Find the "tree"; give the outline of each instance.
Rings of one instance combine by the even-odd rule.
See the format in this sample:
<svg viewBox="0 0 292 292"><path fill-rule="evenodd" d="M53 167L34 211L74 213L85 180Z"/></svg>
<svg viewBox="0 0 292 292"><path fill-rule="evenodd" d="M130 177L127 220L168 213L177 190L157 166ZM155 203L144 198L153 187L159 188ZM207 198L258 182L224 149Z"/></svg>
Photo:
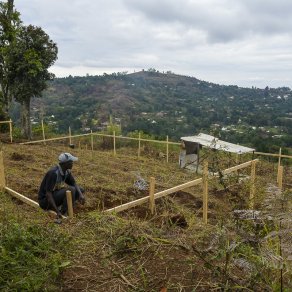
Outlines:
<svg viewBox="0 0 292 292"><path fill-rule="evenodd" d="M0 2L0 106L0 118L8 118L8 112L9 104L12 98L10 87L8 79L8 57L10 49L14 42L18 31L20 27L21 23L18 12L14 8L13 4L14 0L8 0L7 3Z"/></svg>
<svg viewBox="0 0 292 292"><path fill-rule="evenodd" d="M25 137L29 139L31 138L30 114L30 106L31 98L41 96L42 92L47 86L47 81L53 78L54 74L48 72L48 68L53 65L57 57L57 46L41 28L31 25L27 26L22 26L18 33L14 44L11 48L9 54L8 79L13 96L17 102L21 104L22 108L21 121L22 127L22 131Z"/></svg>
<svg viewBox="0 0 292 292"><path fill-rule="evenodd" d="M53 65L57 57L57 46L41 28L31 25L27 26L23 26L20 20L19 13L14 9L13 0L8 0L8 3L0 2L0 94L0 104L4 112L8 113L9 103L13 98L22 105L21 121L22 127L22 134L30 139L31 137L30 114L30 102L32 97L41 96L42 91L47 87L47 80L53 79L54 75L48 72L48 68Z"/></svg>

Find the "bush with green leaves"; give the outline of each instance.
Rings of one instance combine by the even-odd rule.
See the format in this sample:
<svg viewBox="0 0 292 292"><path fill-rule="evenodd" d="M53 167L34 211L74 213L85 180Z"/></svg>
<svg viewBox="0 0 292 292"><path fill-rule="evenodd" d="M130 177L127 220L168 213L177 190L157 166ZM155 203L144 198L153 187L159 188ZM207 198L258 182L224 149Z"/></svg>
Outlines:
<svg viewBox="0 0 292 292"><path fill-rule="evenodd" d="M41 291L51 290L54 282L60 273L60 269L69 263L64 260L63 256L66 238L60 234L60 230L54 225L44 226L34 224L24 225L13 220L6 222L0 222L0 291Z"/></svg>
<svg viewBox="0 0 292 292"><path fill-rule="evenodd" d="M54 125L46 124L44 124L44 129L45 137L48 138L54 137L55 135L56 130ZM43 132L41 124L37 125L34 125L32 128L32 133L34 138L37 139L42 139L43 137Z"/></svg>

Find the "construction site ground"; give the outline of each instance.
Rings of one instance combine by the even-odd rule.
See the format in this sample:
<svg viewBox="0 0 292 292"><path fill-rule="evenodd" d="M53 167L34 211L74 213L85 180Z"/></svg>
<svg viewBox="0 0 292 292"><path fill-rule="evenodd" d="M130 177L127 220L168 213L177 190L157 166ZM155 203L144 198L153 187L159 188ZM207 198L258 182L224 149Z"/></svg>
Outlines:
<svg viewBox="0 0 292 292"><path fill-rule="evenodd" d="M25 204L5 193L0 193L2 203L0 207L2 250L0 265L5 271L0 278L0 288L4 291L20 290L51 291L213 291L217 290L266 291L292 291L292 230L291 226L292 216L292 166L284 167L283 191L277 187L277 163L261 160L256 167L256 186L254 210L249 210L250 168L220 181L216 179L209 179L209 208L207 225L202 222L202 187L198 186L181 191L156 201L155 214L151 214L147 203L117 214L106 214L104 210L148 195L149 177L156 177L156 192L190 181L201 176L179 168L178 163L178 151L170 152L169 163L159 149L144 147L140 158L137 157L137 149L126 147L118 148L115 157L112 150L91 150L87 147L70 149L65 143L42 145L2 144L6 182L8 187L36 201L39 185L46 171L57 162L58 155L62 152L70 152L79 157L72 170L77 182L86 189L86 202L84 206L77 204L74 209L75 215L73 219L65 219L61 225L55 224L53 215ZM226 161L221 167L225 170L230 162ZM24 265L22 256L28 261ZM9 254L14 261L8 260ZM238 180L239 176L247 179ZM30 268L30 261L35 264Z"/></svg>

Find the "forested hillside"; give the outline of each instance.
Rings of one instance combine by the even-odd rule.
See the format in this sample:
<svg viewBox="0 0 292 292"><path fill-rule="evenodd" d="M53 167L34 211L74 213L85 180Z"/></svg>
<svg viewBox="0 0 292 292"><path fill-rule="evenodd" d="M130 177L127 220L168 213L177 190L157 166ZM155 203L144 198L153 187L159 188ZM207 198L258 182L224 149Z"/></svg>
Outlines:
<svg viewBox="0 0 292 292"><path fill-rule="evenodd" d="M35 123L43 116L47 123L55 124L59 132L67 131L69 124L75 132L83 132L90 129L94 131L101 129L109 119L110 114L117 123L121 123L123 134L136 130L140 130L158 136L168 136L172 139L177 139L182 136L196 134L200 132L210 133L232 142L241 143L255 147L260 151L274 151L279 147L292 147L292 93L290 88L284 87L275 89L267 87L263 89L255 88L243 88L236 86L225 86L199 80L193 77L181 76L170 72L161 73L152 68L147 71L143 71L131 74L121 73L99 76L57 78L51 82L48 89L41 98L34 99L32 109Z"/></svg>

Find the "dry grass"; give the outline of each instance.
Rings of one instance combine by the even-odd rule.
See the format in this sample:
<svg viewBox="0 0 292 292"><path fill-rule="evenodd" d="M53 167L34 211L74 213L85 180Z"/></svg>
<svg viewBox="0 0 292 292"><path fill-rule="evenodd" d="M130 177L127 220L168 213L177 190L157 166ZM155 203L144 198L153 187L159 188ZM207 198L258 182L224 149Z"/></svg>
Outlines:
<svg viewBox="0 0 292 292"><path fill-rule="evenodd" d="M79 184L83 186L86 190L89 203L88 206L97 206L101 203L97 200L106 196L105 200L116 199L122 201L133 199L145 194L140 194L133 189L133 184L137 178L137 173L148 182L150 176L156 177L157 186L157 190L167 188L194 179L195 175L182 171L178 171L177 165L173 163L168 164L163 160L144 158L139 159L134 157L124 149L120 149L118 156L114 157L112 152L108 151L94 151L92 155L90 150L69 149L65 146L21 145L8 145L3 148L4 154L4 160L7 184L11 188L33 199L37 199L37 192L42 178L49 167L57 164L57 158L60 153L65 151L73 154L79 157L79 161L74 164L73 172Z"/></svg>

